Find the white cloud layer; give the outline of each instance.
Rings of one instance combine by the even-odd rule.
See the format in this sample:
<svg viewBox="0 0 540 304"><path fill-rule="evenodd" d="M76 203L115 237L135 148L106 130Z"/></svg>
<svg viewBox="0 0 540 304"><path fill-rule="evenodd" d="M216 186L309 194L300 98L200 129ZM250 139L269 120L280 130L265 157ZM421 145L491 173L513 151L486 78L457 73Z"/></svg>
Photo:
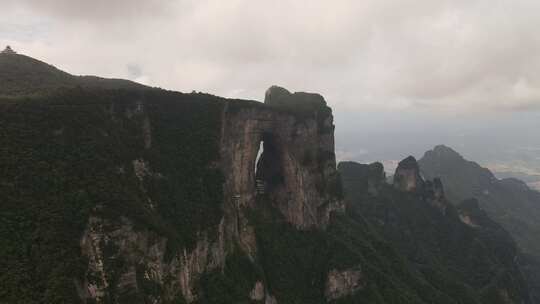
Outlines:
<svg viewBox="0 0 540 304"><path fill-rule="evenodd" d="M92 74L141 80L148 84L183 91L198 90L231 97L261 99L266 88L273 84L283 85L293 90L317 91L323 94L334 107L353 110L419 108L444 111L522 110L540 107L540 1L536 0L360 0L282 0L270 1L248 0L92 0L0 0L0 44L10 44L18 51L46 61L75 74Z"/></svg>

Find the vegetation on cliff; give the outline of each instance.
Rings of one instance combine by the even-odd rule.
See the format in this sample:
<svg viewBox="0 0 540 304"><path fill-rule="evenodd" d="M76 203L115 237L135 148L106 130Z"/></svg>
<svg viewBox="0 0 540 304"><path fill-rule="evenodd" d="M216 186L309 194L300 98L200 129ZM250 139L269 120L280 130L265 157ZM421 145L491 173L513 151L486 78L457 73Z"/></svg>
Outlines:
<svg viewBox="0 0 540 304"><path fill-rule="evenodd" d="M428 178L439 177L445 185L447 195L456 203L473 198L478 201L479 206L485 210L488 216L503 226L516 241L519 248L523 253L518 260L523 267L530 280L536 301L540 301L540 281L538 277L540 260L540 218L540 192L530 189L525 183L512 178L498 179L487 169L474 162L467 160L451 148L441 145L425 153L419 161L422 173Z"/></svg>
<svg viewBox="0 0 540 304"><path fill-rule="evenodd" d="M267 104L248 101L233 101L205 94L187 94L147 88L130 82L72 76L31 58L15 54L0 54L0 270L0 303L96 303L149 303L226 303L377 303L381 304L424 303L498 303L502 296L526 303L522 281L514 266L515 247L504 231L489 220L473 202L456 208L442 204L435 196L441 185L427 183L413 193L402 192L386 184L381 165L364 166L350 163L339 166L343 180L336 178L331 110L320 95L289 92L280 88L270 89ZM303 206L286 214L289 194L281 193L269 201L268 193L257 194L254 206L240 205L240 198L235 192L231 202L223 196L226 172L221 167L224 108L231 112L264 108L266 112L288 115L294 125L315 125L309 145L327 148L315 157L301 149L290 167L291 177L301 181L320 180L307 185L321 202L320 206ZM166 243L165 258L148 261L136 245L128 254L121 255L121 246L138 240L135 234L143 230L147 236ZM198 243L208 239L219 246L221 251L206 253L227 256L211 267L199 264L202 254L197 256ZM330 218L319 225L295 226L290 221L313 209ZM90 257L83 250L83 235L98 241L94 249L100 253ZM232 145L246 143L244 130L235 129L231 136L238 136ZM295 166L315 169L301 174L317 174L318 179L310 179L301 175ZM481 228L466 226L459 217L461 211ZM349 205L346 213L340 205L343 193ZM101 270L93 272L88 265L91 258ZM173 264L174 277L162 269ZM96 218L98 231L87 233ZM282 139L296 134L285 128ZM236 160L236 150L231 149L230 158ZM233 222L223 227L226 218ZM402 176L417 178L416 173ZM255 247L246 246L252 240ZM166 285L174 280L179 284Z"/></svg>
<svg viewBox="0 0 540 304"><path fill-rule="evenodd" d="M83 275L84 267L79 242L90 215L98 216L117 221L120 216L128 217L141 227L150 228L169 239L169 247L193 246L198 232L217 226L222 215L221 173L211 166L218 157L218 143L221 105L216 98L154 90L139 91L68 89L48 96L29 99L10 99L0 105L0 140L3 144L0 150L0 196L2 200L0 211L0 267L4 270L0 275L0 299L12 303L43 303L76 302L77 297L72 277ZM151 120L152 138L144 138L145 119ZM139 180L136 171L139 158L146 161ZM121 261L110 267L122 267Z"/></svg>
<svg viewBox="0 0 540 304"><path fill-rule="evenodd" d="M529 301L529 291L515 259L518 253L515 245L509 234L470 202L456 209L449 203L436 203L434 196L429 187L405 191L393 187L383 182L378 184L379 190L375 193L369 192L367 185L373 180L381 180L381 173L374 173L370 168L382 166L369 166L348 162L339 164L339 169L342 176L349 213L355 219L366 219L382 237L386 239L395 250L407 258L408 262L434 289L443 294L447 303L504 303L506 297L515 301ZM459 214L465 211L474 216L478 226L472 227L461 221Z"/></svg>

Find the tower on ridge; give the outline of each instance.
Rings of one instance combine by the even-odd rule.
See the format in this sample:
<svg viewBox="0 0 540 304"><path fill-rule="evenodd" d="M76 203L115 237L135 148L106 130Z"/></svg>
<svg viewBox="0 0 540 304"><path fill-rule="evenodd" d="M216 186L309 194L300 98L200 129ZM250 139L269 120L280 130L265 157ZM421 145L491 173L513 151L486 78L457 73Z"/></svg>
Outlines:
<svg viewBox="0 0 540 304"><path fill-rule="evenodd" d="M16 53L9 45L0 53L5 54L16 54Z"/></svg>

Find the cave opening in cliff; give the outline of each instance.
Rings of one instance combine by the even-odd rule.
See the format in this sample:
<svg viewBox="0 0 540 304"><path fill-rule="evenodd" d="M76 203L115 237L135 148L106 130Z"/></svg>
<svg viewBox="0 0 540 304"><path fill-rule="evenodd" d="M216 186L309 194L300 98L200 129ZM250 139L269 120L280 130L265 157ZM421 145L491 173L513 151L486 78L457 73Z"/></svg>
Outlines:
<svg viewBox="0 0 540 304"><path fill-rule="evenodd" d="M282 168L280 159L279 148L271 133L265 133L262 137L255 164L255 188L257 194L264 194L271 190L283 182Z"/></svg>

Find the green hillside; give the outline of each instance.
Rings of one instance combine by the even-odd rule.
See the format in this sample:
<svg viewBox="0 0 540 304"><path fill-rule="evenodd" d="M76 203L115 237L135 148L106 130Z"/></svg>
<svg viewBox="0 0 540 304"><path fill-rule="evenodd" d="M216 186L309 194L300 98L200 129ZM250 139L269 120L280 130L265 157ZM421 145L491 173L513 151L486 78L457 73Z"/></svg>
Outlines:
<svg viewBox="0 0 540 304"><path fill-rule="evenodd" d="M131 81L119 79L109 79L92 76L75 76L62 71L53 66L33 58L19 54L0 53L0 96L27 95L31 95L39 93L47 92L61 88L72 88L77 86L91 88L112 89L127 88L136 89L144 86Z"/></svg>

